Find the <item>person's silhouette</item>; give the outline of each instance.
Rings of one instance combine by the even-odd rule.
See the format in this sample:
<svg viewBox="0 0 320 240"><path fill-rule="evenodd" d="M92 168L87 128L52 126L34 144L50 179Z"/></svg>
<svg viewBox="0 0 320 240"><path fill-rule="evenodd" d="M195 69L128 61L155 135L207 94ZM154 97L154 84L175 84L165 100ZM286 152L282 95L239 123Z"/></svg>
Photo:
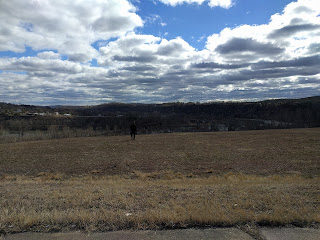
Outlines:
<svg viewBox="0 0 320 240"><path fill-rule="evenodd" d="M130 127L131 137L131 139L135 140L135 137L137 132L137 128L135 124L135 123L134 121Z"/></svg>

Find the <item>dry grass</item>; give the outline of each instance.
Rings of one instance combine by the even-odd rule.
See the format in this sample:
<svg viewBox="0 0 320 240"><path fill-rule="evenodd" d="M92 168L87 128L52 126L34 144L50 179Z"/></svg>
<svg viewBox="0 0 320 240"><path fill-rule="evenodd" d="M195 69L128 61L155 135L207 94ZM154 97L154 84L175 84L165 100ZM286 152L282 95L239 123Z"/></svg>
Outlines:
<svg viewBox="0 0 320 240"><path fill-rule="evenodd" d="M4 232L37 231L47 232L52 231L71 230L102 231L124 229L150 229L175 228L197 226L234 226L249 223L253 223L261 225L280 225L293 224L303 226L320 223L320 188L319 183L320 177L310 178L295 175L279 176L259 176L229 173L219 176L212 176L208 178L199 177L193 178L184 175L167 172L168 173L133 174L130 178L117 176L107 177L84 176L67 179L60 175L42 175L34 178L19 176L9 176L3 177L0 183L0 231Z"/></svg>
<svg viewBox="0 0 320 240"><path fill-rule="evenodd" d="M221 133L169 134L138 136L137 141L130 141L128 136L67 139L6 144L0 144L0 232L40 231L45 232L71 230L102 231L124 229L153 229L214 226L234 226L248 224L280 226L290 224L301 226L320 225L320 129L295 129L293 130L277 130Z"/></svg>

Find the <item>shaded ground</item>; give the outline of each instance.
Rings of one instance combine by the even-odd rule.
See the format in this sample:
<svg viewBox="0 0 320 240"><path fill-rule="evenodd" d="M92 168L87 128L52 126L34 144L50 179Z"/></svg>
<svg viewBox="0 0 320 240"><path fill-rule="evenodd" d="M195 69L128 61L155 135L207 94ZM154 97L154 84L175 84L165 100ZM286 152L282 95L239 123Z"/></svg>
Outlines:
<svg viewBox="0 0 320 240"><path fill-rule="evenodd" d="M304 175L320 175L320 128L308 129L273 130L214 133L191 133L148 135L139 135L135 141L131 141L129 136L99 137L66 139L0 144L0 174L36 175L42 172L49 172L76 175L88 174L92 173L106 175L128 174L134 171L147 172L160 172L169 170L186 174L190 173L199 175L214 173L238 172L267 175L271 174L300 173Z"/></svg>

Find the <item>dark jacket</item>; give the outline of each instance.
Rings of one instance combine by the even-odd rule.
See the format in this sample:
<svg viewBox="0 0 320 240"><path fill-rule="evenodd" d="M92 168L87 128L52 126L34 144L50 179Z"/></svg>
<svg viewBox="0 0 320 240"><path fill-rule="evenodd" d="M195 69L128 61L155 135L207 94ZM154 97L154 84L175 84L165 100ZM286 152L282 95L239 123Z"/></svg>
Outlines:
<svg viewBox="0 0 320 240"><path fill-rule="evenodd" d="M136 133L137 129L135 124L132 124L130 127L130 129L132 133Z"/></svg>

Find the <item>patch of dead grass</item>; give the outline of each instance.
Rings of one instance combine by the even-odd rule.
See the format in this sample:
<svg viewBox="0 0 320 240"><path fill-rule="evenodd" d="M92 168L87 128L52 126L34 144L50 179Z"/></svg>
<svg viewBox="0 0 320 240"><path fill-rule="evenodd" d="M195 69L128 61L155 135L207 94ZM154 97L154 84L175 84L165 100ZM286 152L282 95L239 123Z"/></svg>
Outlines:
<svg viewBox="0 0 320 240"><path fill-rule="evenodd" d="M244 174L227 173L222 175L213 175L209 177L191 177L180 173L166 172L156 173L136 173L131 176L98 176L92 175L72 177L50 176L41 175L36 177L20 176L7 176L2 178L0 182L0 231L4 232L39 231L47 232L51 231L72 230L101 231L125 229L151 229L174 228L197 226L233 226L250 223L279 226L290 224L304 226L320 222L320 188L319 184L320 177L306 178L300 175L284 175L260 176Z"/></svg>

